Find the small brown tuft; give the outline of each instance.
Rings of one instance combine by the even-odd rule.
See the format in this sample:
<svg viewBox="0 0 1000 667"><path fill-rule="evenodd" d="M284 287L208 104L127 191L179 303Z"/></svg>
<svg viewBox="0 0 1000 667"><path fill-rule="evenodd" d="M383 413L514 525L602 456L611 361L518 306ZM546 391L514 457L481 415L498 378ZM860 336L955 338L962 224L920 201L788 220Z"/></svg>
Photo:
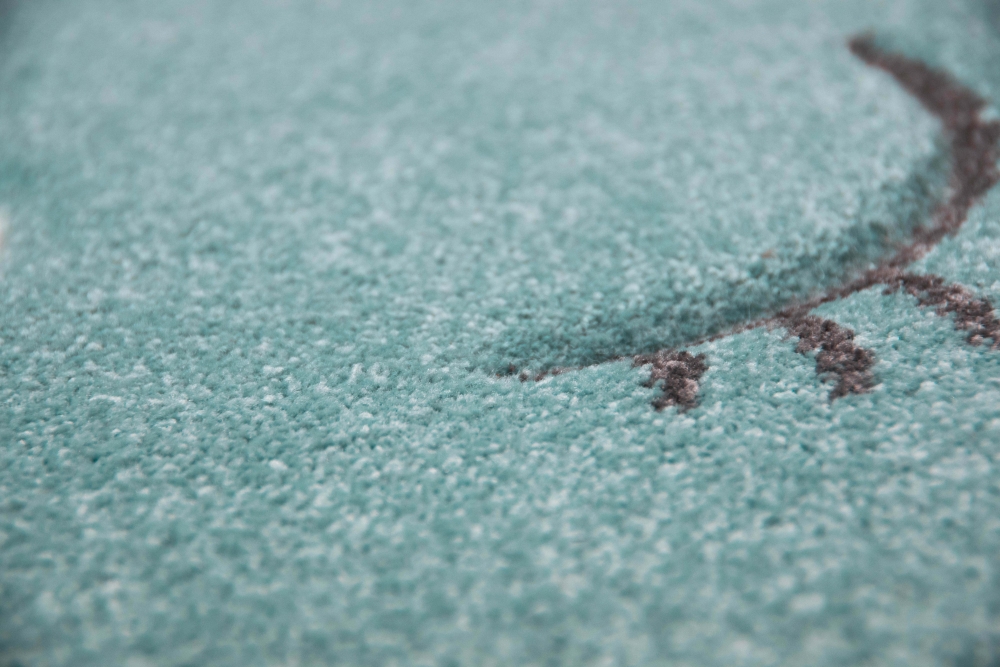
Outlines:
<svg viewBox="0 0 1000 667"><path fill-rule="evenodd" d="M939 275L898 274L893 281L887 281L888 287L885 293L890 293L901 288L916 298L921 306L937 308L938 315L943 316L954 312L956 329L969 331L968 342L974 345L982 344L987 338L992 339L991 349L1000 349L1000 321L996 318L992 304L987 299L978 299L963 286L955 284L946 284Z"/></svg>
<svg viewBox="0 0 1000 667"><path fill-rule="evenodd" d="M647 355L639 355L633 358L633 367L652 364L651 376L643 385L651 388L662 381L663 394L652 402L654 407L659 410L676 404L683 411L695 407L697 403L700 378L708 368L704 354L693 355L689 352L666 349Z"/></svg>
<svg viewBox="0 0 1000 667"><path fill-rule="evenodd" d="M836 383L830 394L832 400L851 394L862 394L870 390L874 383L874 379L871 370L876 360L874 352L854 344L854 332L832 321L815 316L804 315L785 319L778 319L775 323L786 328L792 336L800 339L795 351L802 354L819 349L816 358L816 370L818 374L824 375L828 374L836 378Z"/></svg>

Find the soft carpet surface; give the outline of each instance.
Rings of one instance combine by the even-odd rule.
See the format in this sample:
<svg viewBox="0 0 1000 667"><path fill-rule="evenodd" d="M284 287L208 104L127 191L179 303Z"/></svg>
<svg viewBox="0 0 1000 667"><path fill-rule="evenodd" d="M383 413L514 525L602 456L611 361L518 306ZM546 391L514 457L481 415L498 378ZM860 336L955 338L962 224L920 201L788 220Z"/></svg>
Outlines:
<svg viewBox="0 0 1000 667"><path fill-rule="evenodd" d="M1000 188L994 189L1000 71L1000 4L983 0L368 1L272 0L1 0L0 14L0 666L21 665L876 665L996 667L1000 662L1000 327Z"/></svg>

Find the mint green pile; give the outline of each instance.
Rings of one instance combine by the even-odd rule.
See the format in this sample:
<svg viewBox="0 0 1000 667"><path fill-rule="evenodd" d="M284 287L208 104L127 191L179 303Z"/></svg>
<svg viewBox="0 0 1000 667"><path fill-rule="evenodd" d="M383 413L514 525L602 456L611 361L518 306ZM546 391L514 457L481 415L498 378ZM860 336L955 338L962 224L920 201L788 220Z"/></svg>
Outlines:
<svg viewBox="0 0 1000 667"><path fill-rule="evenodd" d="M0 666L515 665L619 666L868 665L995 667L1000 659L1000 352L968 345L949 319L876 288L821 308L877 354L875 391L828 402L829 386L781 330L756 330L689 349L708 357L697 409L654 411L646 370L619 360L527 384L497 373L588 364L690 342L829 286L880 257L922 222L947 185L948 157L938 122L888 76L850 55L845 40L869 28L888 46L938 66L992 100L1000 100L1000 3L977 0L696 0L542 1L376 0L5 0L0 12ZM1000 189L920 265L1000 304Z"/></svg>

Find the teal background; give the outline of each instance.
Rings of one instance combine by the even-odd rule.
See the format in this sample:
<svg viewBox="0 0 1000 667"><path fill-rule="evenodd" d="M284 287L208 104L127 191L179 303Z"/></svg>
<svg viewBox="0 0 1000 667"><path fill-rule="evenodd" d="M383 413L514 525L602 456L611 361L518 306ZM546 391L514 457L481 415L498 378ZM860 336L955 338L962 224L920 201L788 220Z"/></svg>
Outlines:
<svg viewBox="0 0 1000 667"><path fill-rule="evenodd" d="M756 330L691 349L708 355L698 409L655 412L643 369L608 362L533 384L495 377L498 370L584 364L687 342L824 288L888 252L943 194L947 159L937 123L889 77L849 55L846 37L872 28L884 43L949 71L990 99L1000 99L995 2L404 2L39 0L6 4L0 36L0 199L5 223L0 268L0 665L994 665L1000 652L1000 358L906 295L870 290L821 308L878 355L875 391L828 403L829 387L781 331ZM921 266L1000 303L1000 194L994 192Z"/></svg>

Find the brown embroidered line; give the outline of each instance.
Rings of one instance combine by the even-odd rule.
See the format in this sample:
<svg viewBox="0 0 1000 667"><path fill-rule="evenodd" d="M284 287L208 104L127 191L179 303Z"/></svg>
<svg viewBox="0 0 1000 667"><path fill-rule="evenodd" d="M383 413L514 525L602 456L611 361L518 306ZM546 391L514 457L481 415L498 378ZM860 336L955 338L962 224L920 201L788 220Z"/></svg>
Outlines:
<svg viewBox="0 0 1000 667"><path fill-rule="evenodd" d="M799 340L796 350L804 355L816 351L816 372L836 379L830 399L867 392L873 385L874 352L853 343L855 332L832 321L807 314L815 308L880 284L890 293L901 288L917 298L920 305L935 307L940 315L955 314L955 328L969 331L968 342L978 344L991 337L994 350L1000 348L1000 325L988 300L978 299L961 285L947 285L941 277L903 272L905 266L922 257L942 239L957 232L966 219L970 208L1000 180L997 168L1000 121L984 121L979 115L986 105L985 100L944 73L912 59L880 49L871 35L862 35L849 40L849 50L868 64L888 72L930 112L940 119L951 146L950 196L933 211L930 225L916 229L911 240L878 266L841 286L805 302L794 303L773 316L759 319L690 344L695 345L762 327L783 328ZM645 386L662 385L663 395L652 401L657 410L675 404L683 410L697 405L698 381L707 368L705 355L667 349L633 358L634 366L652 364L651 375ZM574 369L558 368L533 376L535 381ZM520 374L523 382L533 377L526 373Z"/></svg>

